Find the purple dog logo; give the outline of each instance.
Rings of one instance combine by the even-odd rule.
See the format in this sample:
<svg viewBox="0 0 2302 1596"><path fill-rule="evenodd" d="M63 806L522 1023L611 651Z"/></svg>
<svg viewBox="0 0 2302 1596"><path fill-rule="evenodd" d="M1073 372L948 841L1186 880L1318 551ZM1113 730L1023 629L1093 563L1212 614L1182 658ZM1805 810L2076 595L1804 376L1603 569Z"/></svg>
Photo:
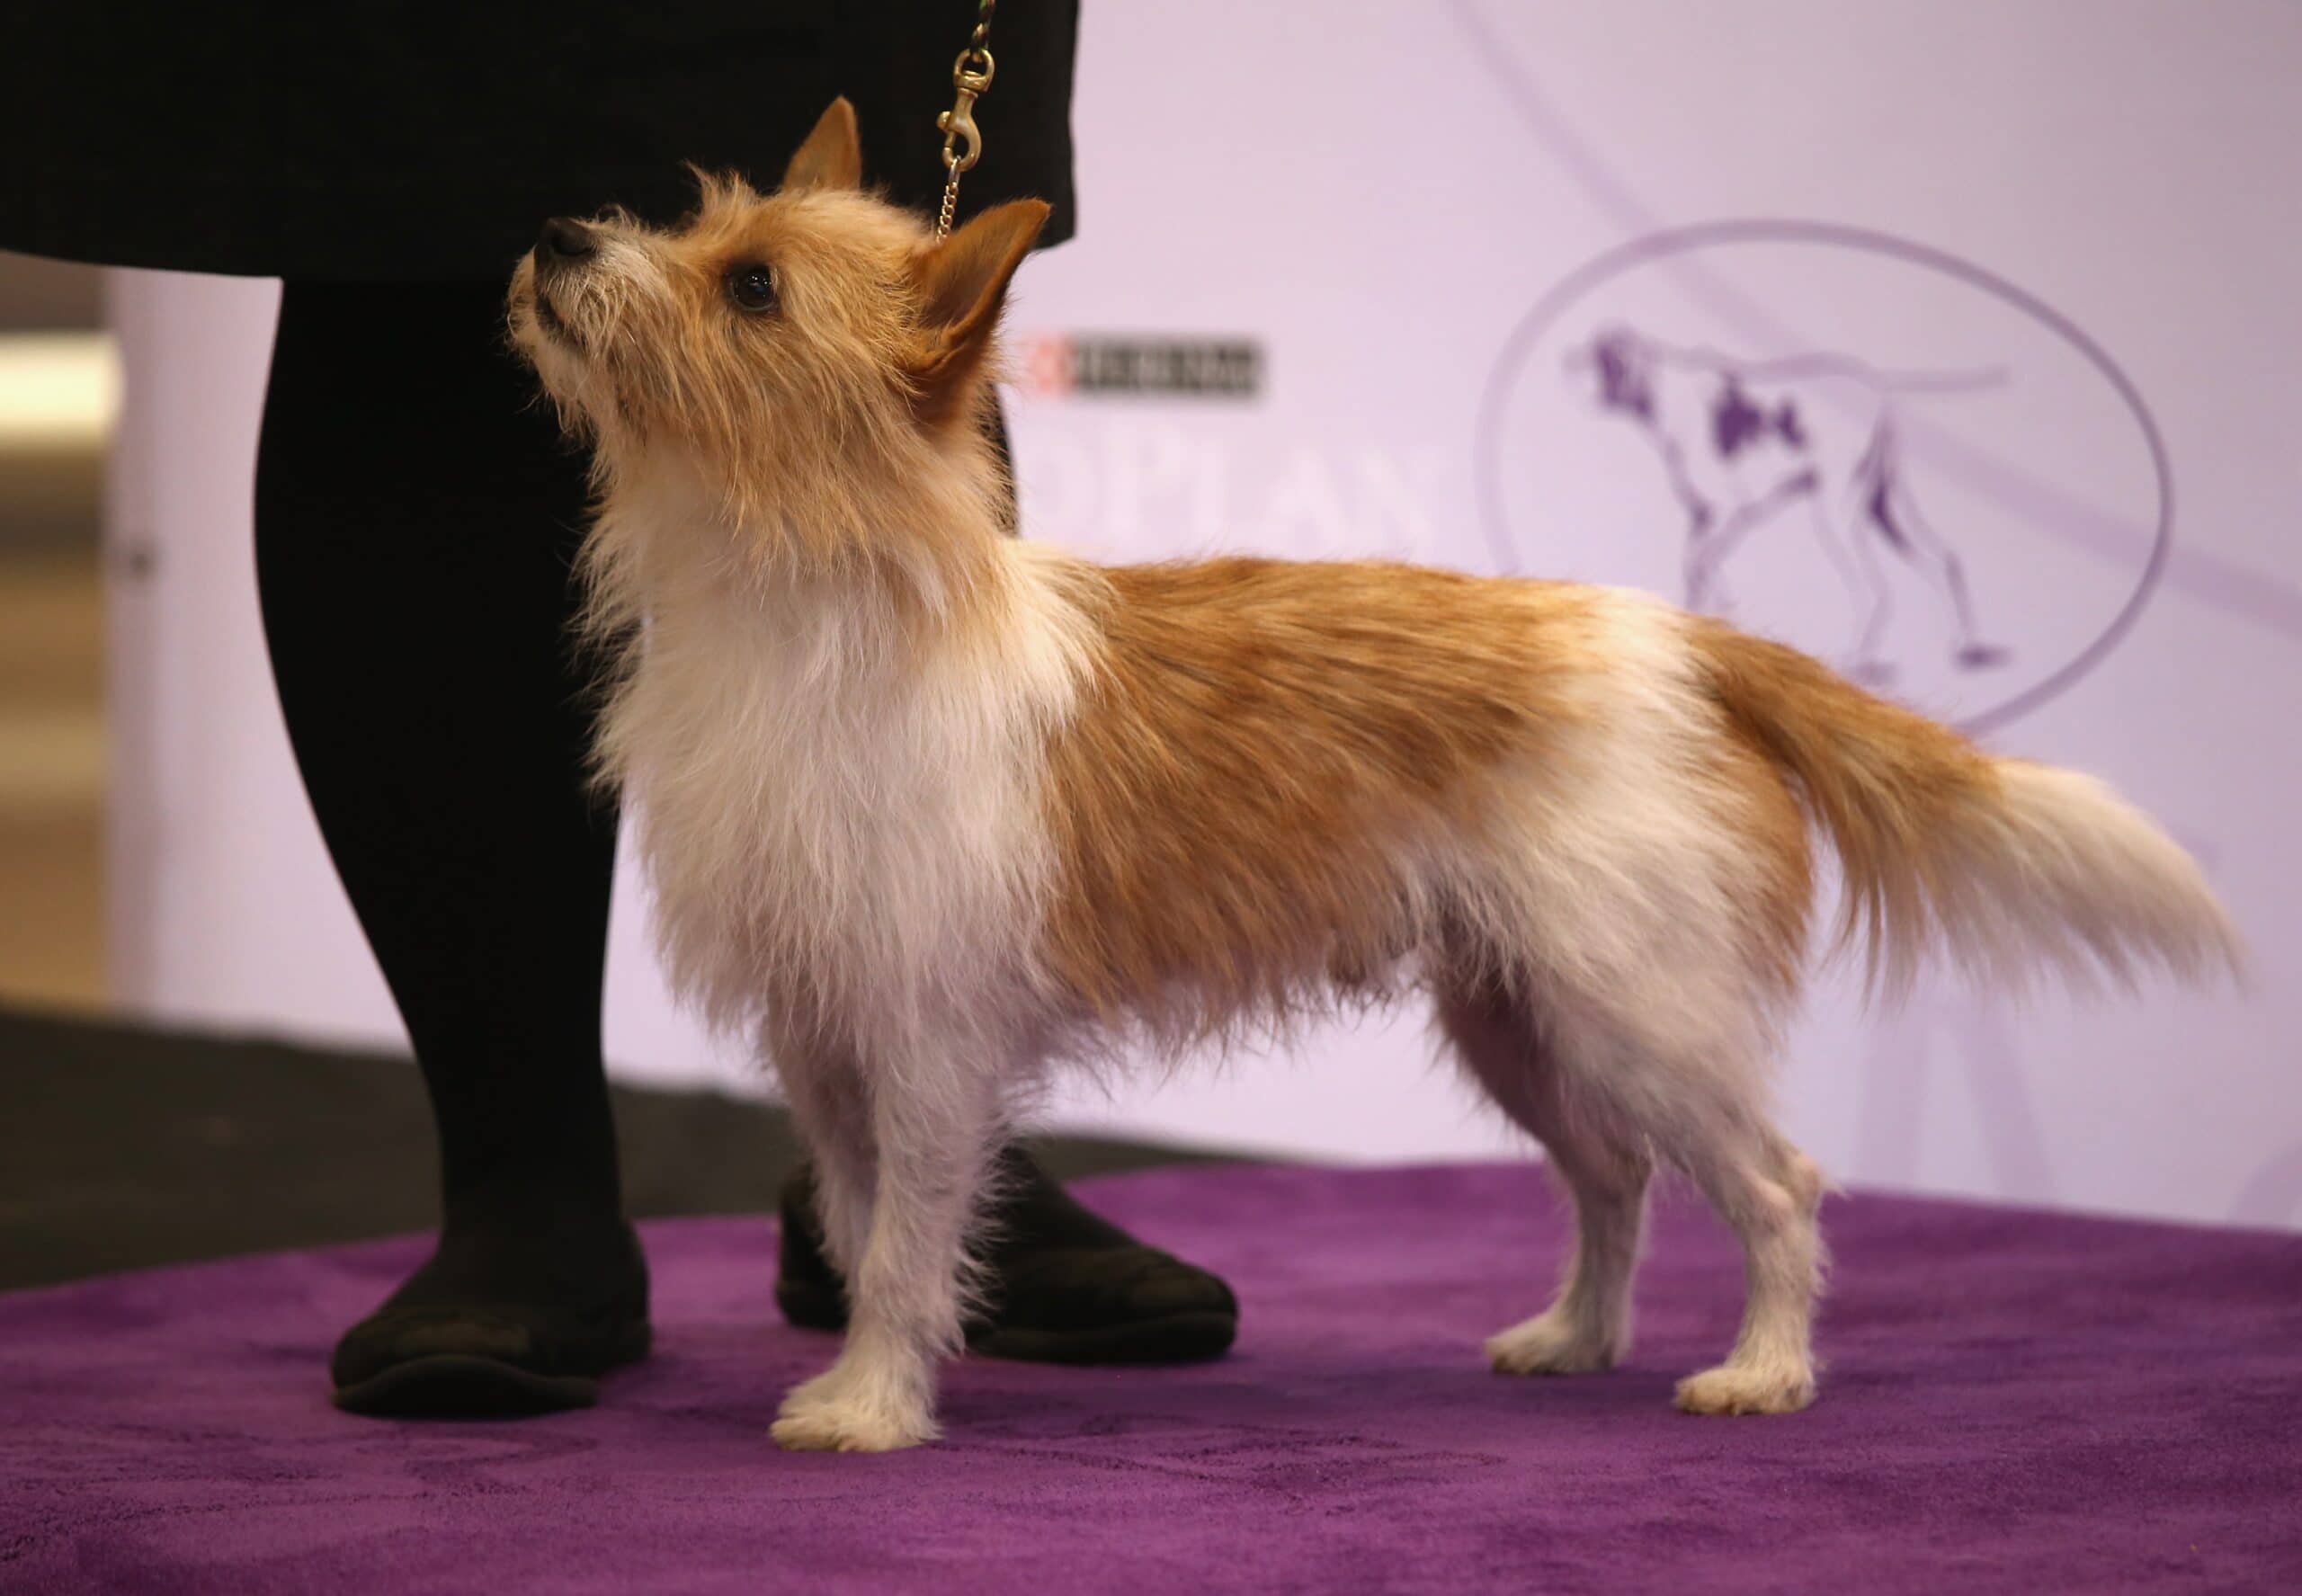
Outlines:
<svg viewBox="0 0 2302 1596"><path fill-rule="evenodd" d="M1887 568L1890 560L1923 579L1946 606L1955 629L1952 658L1961 670L1983 669L2005 663L2008 650L1982 639L1966 570L1958 552L1923 513L1897 442L1897 407L1912 396L1999 386L2003 372L1889 374L1844 356L1819 354L1741 362L1707 351L1675 348L1619 325L1603 330L1570 358L1570 368L1591 377L1595 402L1646 432L1687 516L1682 601L1690 609L1733 616L1723 569L1745 538L1804 518L1848 593L1855 620L1842 663L1858 680L1890 683L1896 671L1879 651L1893 618L1896 590Z"/></svg>
<svg viewBox="0 0 2302 1596"><path fill-rule="evenodd" d="M1541 296L1504 343L1489 379L1476 432L1477 486L1495 563L1502 570L1637 585L1791 643L1974 731L2002 724L2078 682L2114 646L2145 605L2169 548L2172 487L2160 434L2137 391L2104 350L2053 308L1979 267L1900 238L1829 224L1756 220L1713 224L1636 239L1590 262Z"/></svg>

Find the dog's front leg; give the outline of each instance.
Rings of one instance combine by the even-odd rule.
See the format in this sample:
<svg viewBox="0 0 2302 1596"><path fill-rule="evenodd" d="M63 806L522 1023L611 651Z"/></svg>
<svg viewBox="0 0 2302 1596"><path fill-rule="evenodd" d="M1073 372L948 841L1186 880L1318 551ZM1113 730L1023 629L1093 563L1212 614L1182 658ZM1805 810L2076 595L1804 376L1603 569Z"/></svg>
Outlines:
<svg viewBox="0 0 2302 1596"><path fill-rule="evenodd" d="M870 1092L853 1048L828 1038L820 1024L806 1025L787 1021L770 1029L769 1041L793 1121L806 1142L814 1167L815 1205L827 1254L843 1280L855 1278L868 1238L878 1163L876 1132L871 1121Z"/></svg>
<svg viewBox="0 0 2302 1596"><path fill-rule="evenodd" d="M873 1061L868 1083L877 1156L869 1230L850 1284L850 1321L844 1347L832 1368L789 1393L772 1431L787 1450L882 1451L933 1440L937 1363L961 1346L964 1244L998 1130L1002 1083L995 1071L948 1057L931 1060Z"/></svg>

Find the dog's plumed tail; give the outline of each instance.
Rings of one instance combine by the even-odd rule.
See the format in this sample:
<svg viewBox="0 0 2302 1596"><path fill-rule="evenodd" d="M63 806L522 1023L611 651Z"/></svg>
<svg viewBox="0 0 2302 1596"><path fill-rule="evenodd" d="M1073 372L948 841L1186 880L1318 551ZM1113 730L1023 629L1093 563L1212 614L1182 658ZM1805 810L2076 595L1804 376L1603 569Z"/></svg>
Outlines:
<svg viewBox="0 0 2302 1596"><path fill-rule="evenodd" d="M1865 941L1871 989L1894 997L1906 991L1922 958L1936 948L1976 981L2019 987L2047 969L2083 990L2105 977L2127 986L2149 965L2191 981L2241 968L2241 942L2192 859L2152 821L2092 777L1986 753L1948 727L1863 691L1803 653L1700 620L1692 635L1702 676L1735 727L1791 779L1841 860L1844 900L1837 945Z"/></svg>

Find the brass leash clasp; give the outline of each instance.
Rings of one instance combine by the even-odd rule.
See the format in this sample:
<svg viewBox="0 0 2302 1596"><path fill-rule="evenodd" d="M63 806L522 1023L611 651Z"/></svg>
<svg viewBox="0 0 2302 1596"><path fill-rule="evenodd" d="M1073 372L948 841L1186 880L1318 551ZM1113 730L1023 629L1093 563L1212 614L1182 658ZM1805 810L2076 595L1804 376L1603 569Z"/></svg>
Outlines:
<svg viewBox="0 0 2302 1596"><path fill-rule="evenodd" d="M976 100L991 86L995 65L988 49L972 45L960 52L955 62L952 77L956 94L952 109L939 115L936 124L944 134L941 159L948 172L954 174L968 171L980 157L982 139L972 113Z"/></svg>

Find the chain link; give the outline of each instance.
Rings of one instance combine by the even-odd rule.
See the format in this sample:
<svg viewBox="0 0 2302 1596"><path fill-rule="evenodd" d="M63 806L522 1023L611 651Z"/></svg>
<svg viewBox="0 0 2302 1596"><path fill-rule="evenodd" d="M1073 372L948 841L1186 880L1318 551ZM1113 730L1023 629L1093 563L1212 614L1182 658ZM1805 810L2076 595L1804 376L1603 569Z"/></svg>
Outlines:
<svg viewBox="0 0 2302 1596"><path fill-rule="evenodd" d="M991 86L995 63L986 46L997 0L979 0L977 20L966 45L956 58L952 76L956 99L951 109L938 115L937 126L944 134L941 156L947 174L935 232L938 243L949 236L953 221L961 176L981 158L982 137L972 112L976 102Z"/></svg>

